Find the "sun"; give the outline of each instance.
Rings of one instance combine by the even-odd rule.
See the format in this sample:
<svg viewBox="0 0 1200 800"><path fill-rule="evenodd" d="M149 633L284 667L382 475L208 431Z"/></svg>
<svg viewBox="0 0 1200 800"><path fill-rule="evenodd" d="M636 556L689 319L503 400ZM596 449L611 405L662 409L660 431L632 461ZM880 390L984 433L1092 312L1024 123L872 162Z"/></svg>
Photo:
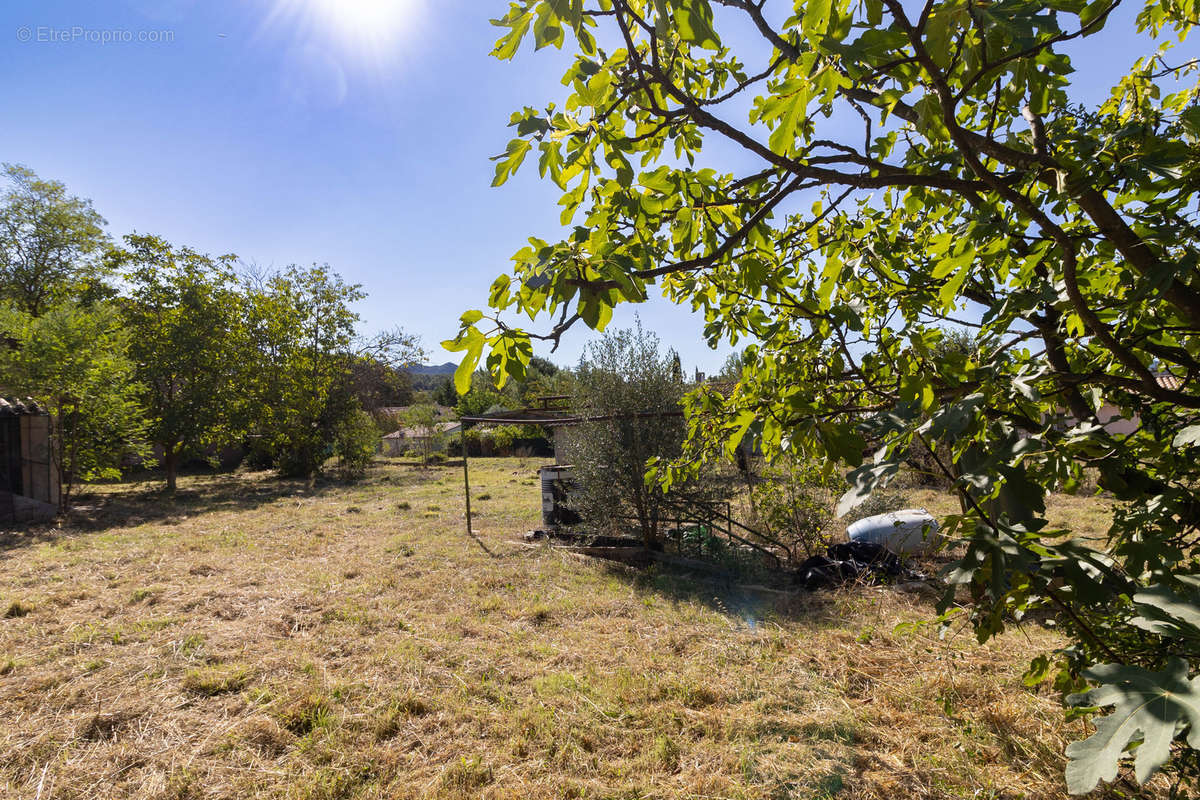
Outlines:
<svg viewBox="0 0 1200 800"><path fill-rule="evenodd" d="M375 61L386 61L402 44L405 38L412 35L423 12L425 0L275 0L270 18L271 22L287 21L311 39L327 41L345 54Z"/></svg>
<svg viewBox="0 0 1200 800"><path fill-rule="evenodd" d="M317 15L325 19L342 39L386 38L398 36L415 11L415 3L410 0L311 0Z"/></svg>

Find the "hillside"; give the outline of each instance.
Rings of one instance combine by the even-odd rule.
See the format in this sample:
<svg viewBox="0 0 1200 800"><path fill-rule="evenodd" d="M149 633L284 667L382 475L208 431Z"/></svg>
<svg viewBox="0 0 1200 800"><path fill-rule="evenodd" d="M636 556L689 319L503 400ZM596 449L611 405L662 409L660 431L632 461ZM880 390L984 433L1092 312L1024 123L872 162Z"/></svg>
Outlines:
<svg viewBox="0 0 1200 800"><path fill-rule="evenodd" d="M458 366L450 361L439 365L415 365L406 368L406 371L413 375L425 375L448 376L453 374Z"/></svg>

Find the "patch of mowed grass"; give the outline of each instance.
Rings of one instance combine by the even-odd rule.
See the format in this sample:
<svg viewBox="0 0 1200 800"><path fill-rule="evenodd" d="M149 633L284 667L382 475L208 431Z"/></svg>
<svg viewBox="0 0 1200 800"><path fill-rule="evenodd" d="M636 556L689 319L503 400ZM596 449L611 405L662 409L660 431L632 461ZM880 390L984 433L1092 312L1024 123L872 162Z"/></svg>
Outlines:
<svg viewBox="0 0 1200 800"><path fill-rule="evenodd" d="M136 531L117 522L65 529L57 541L8 551L0 565L0 596L38 604L37 624L0 624L0 660L22 658L0 699L0 717L27 720L20 730L0 729L0 782L16 796L36 796L36 776L97 710L114 733L54 764L56 797L91 800L85 789L114 771L115 749L137 742L140 761L127 780L153 780L155 797L177 765L187 762L205 796L300 798L414 797L777 798L852 797L863 800L986 796L997 787L1019 785L1027 800L1056 800L1062 796L1062 748L1077 732L1065 724L1055 696L1024 689L1019 678L1033 651L1060 646L1055 635L1030 625L980 649L968 635L941 641L931 627L896 635L896 623L935 618L931 599L886 588L858 587L838 593L747 599L739 590L661 568L650 573L521 545L518 537L541 517L532 471L541 462L482 458L471 462L473 489L485 495L489 522L468 539L462 529L462 484L457 472L374 467L364 483L289 484L263 472L232 478L182 478L194 497L183 516L169 518L122 483L95 490L143 520ZM179 688L185 669L221 666L221 654L255 669L250 684L210 700ZM170 606L171 626L130 602L132 591L165 585L158 608ZM106 722L128 705L131 679L147 724ZM49 600L29 592L61 577ZM137 792L118 775L112 794Z"/></svg>
<svg viewBox="0 0 1200 800"><path fill-rule="evenodd" d="M276 716L281 726L299 736L306 736L316 731L328 729L336 726L338 720L330 699L320 692L313 691L296 698L279 709Z"/></svg>
<svg viewBox="0 0 1200 800"><path fill-rule="evenodd" d="M20 601L14 600L8 606L3 615L5 619L12 619L24 617L31 613L34 610L32 605L25 604Z"/></svg>
<svg viewBox="0 0 1200 800"><path fill-rule="evenodd" d="M382 709L374 715L371 724L371 729L375 738L380 741L392 738L402 729L405 722L411 718L426 716L432 712L432 707L430 703L418 695L411 693L404 693L394 698Z"/></svg>
<svg viewBox="0 0 1200 800"><path fill-rule="evenodd" d="M653 759L659 768L669 772L674 772L679 769L681 749L677 742L672 737L661 735L656 738L652 751Z"/></svg>
<svg viewBox="0 0 1200 800"><path fill-rule="evenodd" d="M183 689L196 694L211 696L240 690L248 684L254 674L251 668L243 664L231 663L204 666L188 670L180 681Z"/></svg>
<svg viewBox="0 0 1200 800"><path fill-rule="evenodd" d="M396 554L406 558L412 557L416 552L413 546L405 538L399 537L393 537L388 543L385 548L385 552L392 554Z"/></svg>
<svg viewBox="0 0 1200 800"><path fill-rule="evenodd" d="M463 756L458 761L449 765L443 773L440 782L441 788L446 791L457 792L461 793L479 790L494 782L494 773L492 767L484 763L478 755L470 758Z"/></svg>
<svg viewBox="0 0 1200 800"><path fill-rule="evenodd" d="M678 677L672 677L658 684L657 691L657 696L662 699L671 700L691 709L699 709L721 703L726 699L720 689L696 679L689 679Z"/></svg>
<svg viewBox="0 0 1200 800"><path fill-rule="evenodd" d="M138 604L148 600L151 603L155 602L157 598L158 590L153 588L138 588L132 592L129 600L130 604Z"/></svg>
<svg viewBox="0 0 1200 800"><path fill-rule="evenodd" d="M162 800L191 800L204 796L201 786L202 782L199 776L193 770L186 767L182 767L174 771L167 776L166 784L162 792L158 797Z"/></svg>
<svg viewBox="0 0 1200 800"><path fill-rule="evenodd" d="M206 650L206 637L199 633L189 633L181 638L168 643L169 655L187 662L194 662L204 659Z"/></svg>
<svg viewBox="0 0 1200 800"><path fill-rule="evenodd" d="M377 615L361 603L353 602L346 602L336 608L327 610L322 613L321 621L328 625L355 625L365 632L371 632L378 629L379 623Z"/></svg>
<svg viewBox="0 0 1200 800"><path fill-rule="evenodd" d="M811 721L801 727L800 733L809 739L827 741L842 744L853 744L859 737L857 723L853 720L838 719L826 722Z"/></svg>
<svg viewBox="0 0 1200 800"><path fill-rule="evenodd" d="M307 774L297 782L287 796L288 800L347 800L359 796L358 793L371 779L370 769L363 767L349 769L338 767L324 767Z"/></svg>

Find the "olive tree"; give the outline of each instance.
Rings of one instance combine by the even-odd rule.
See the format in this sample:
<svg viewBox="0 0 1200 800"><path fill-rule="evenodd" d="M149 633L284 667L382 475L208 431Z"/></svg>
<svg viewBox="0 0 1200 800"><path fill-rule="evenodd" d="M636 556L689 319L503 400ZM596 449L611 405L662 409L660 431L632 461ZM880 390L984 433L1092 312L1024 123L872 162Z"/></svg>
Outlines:
<svg viewBox="0 0 1200 800"><path fill-rule="evenodd" d="M452 346L466 353L461 370L469 374L485 351L492 371L520 375L536 335L556 341L577 322L601 330L619 303L644 301L652 290L701 312L710 344L751 341L736 392L696 392L689 401L691 442L736 441L759 430L763 449L812 453L851 467L844 511L892 478L911 447L949 448L951 463L941 464L965 510L942 521L966 546L945 604L971 596L970 618L981 641L1039 609L1056 614L1073 643L1033 666L1031 681L1054 671L1075 706L1113 708L1097 719L1097 734L1068 748L1067 788L1080 794L1113 777L1129 754L1139 781L1169 763L1181 781L1197 775L1200 693L1192 673L1200 653L1200 495L1200 254L1200 61L1173 49L1200 21L1197 0L1142 0L1123 17L1122 0L808 0L518 0L500 20L496 57L511 59L525 42L575 50L556 103L512 114L516 136L496 160L497 185L534 154L540 173L560 187L564 235L558 242L532 238L488 294L492 312L469 311ZM1078 487L1087 468L1118 501L1106 542L1081 541L1047 523L1045 495ZM1146 53L1119 76L1099 102L1082 103L1096 76L1074 71L1069 51L1091 47L1089 36L1114 23ZM946 324L973 325L979 346L954 358L935 358ZM549 321L549 331L532 334L513 325L511 311ZM1104 427L1106 407L1138 423L1128 435ZM655 472L668 485L680 469Z"/></svg>
<svg viewBox="0 0 1200 800"><path fill-rule="evenodd" d="M686 431L680 404L685 387L674 377L674 356L661 352L658 336L642 328L640 323L634 328L608 332L588 345L576 371L574 409L589 420L571 430L569 459L577 486L570 501L590 527L610 526L637 530L647 548L661 549L664 520L672 516L669 495L660 486L644 478L650 459L670 460L680 455Z"/></svg>

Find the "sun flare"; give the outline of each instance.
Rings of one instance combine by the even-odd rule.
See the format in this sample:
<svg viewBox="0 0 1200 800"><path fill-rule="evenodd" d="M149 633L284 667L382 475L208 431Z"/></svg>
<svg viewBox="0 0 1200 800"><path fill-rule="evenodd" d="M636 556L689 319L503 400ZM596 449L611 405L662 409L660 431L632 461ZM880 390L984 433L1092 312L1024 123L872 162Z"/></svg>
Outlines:
<svg viewBox="0 0 1200 800"><path fill-rule="evenodd" d="M425 0L276 0L272 20L289 20L313 39L325 39L347 53L372 60L385 60L399 48L405 38L413 33L418 23Z"/></svg>
<svg viewBox="0 0 1200 800"><path fill-rule="evenodd" d="M341 36L349 38L395 36L401 31L414 12L414 3L409 0L312 0L315 12L333 26Z"/></svg>

